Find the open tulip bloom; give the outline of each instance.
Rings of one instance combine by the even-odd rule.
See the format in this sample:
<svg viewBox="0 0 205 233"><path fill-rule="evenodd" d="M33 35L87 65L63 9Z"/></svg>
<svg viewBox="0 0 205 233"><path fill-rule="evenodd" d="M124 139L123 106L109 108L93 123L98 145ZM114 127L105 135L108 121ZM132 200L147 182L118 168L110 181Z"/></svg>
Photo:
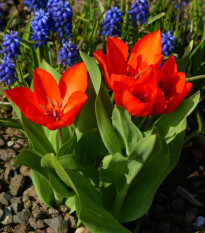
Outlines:
<svg viewBox="0 0 205 233"><path fill-rule="evenodd" d="M44 61L34 72L33 89L18 87L5 91L6 95L15 103L22 113L17 115L21 118L23 128L29 140L29 148L24 148L13 162L18 165L25 165L31 168L31 176L38 195L42 201L52 208L57 208L61 204L67 205L71 213L75 211L81 222L93 233L131 233L134 229L128 229L121 223L137 221L149 210L156 192L163 181L176 165L180 156L186 129L186 118L195 108L199 100L199 92L184 101L192 87L192 83L186 83L186 77L184 73L178 72L175 60L172 56L159 68L163 58L161 51L161 35L160 30L147 35L138 41L128 57L128 45L119 39L107 37L107 55L100 51L96 51L94 55L103 71L105 83L114 95L114 99L110 97L110 93L102 80L99 68L95 60L84 53L80 52L83 62L75 65L66 70L60 79L60 74ZM87 81L87 70L89 74Z"/></svg>

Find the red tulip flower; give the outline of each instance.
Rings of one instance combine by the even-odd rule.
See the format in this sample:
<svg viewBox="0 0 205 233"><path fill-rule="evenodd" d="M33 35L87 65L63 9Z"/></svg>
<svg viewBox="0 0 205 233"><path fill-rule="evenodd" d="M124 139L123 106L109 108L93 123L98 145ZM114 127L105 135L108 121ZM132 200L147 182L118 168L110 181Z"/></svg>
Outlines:
<svg viewBox="0 0 205 233"><path fill-rule="evenodd" d="M153 64L158 69L162 60L163 56L161 53L161 34L159 30L149 34L140 39L135 45L132 50L128 60L128 47L126 43L119 39L110 37L107 37L107 56L101 51L97 51L93 53L95 57L98 61L104 73L104 77L107 84L110 89L113 90L113 83L112 74L117 74L120 82L121 75L128 76L134 78L139 76L139 74L145 70L148 66Z"/></svg>
<svg viewBox="0 0 205 233"><path fill-rule="evenodd" d="M169 58L164 64L158 72L158 87L157 94L156 103L154 107L153 113L156 115L164 113L169 113L176 109L179 104L183 101L190 91L192 87L192 83L188 82L187 84L186 81L186 77L185 73L181 72L177 72L177 66L175 60L173 56L170 56Z"/></svg>
<svg viewBox="0 0 205 233"><path fill-rule="evenodd" d="M75 118L85 103L88 97L85 93L87 86L87 73L86 69L85 64L81 62L81 63L75 65L66 70L62 76L58 86L57 82L51 74L44 70L39 68L35 68L34 75L33 86L34 92L27 88L23 87L18 87L5 91L5 92L9 99L13 101L19 108L26 118L35 123L41 125L46 126L48 129L53 130L69 126L73 123Z"/></svg>
<svg viewBox="0 0 205 233"><path fill-rule="evenodd" d="M115 81L113 86L115 103L120 106L126 108L129 113L130 114L134 116L143 117L149 116L152 112L155 104L157 93L157 72L155 68L148 67L150 68L146 70L148 71L143 72L140 78L141 79L136 79L124 76L119 77L119 75L112 75L112 78L115 80L119 79L121 81ZM150 82L147 81L150 80Z"/></svg>

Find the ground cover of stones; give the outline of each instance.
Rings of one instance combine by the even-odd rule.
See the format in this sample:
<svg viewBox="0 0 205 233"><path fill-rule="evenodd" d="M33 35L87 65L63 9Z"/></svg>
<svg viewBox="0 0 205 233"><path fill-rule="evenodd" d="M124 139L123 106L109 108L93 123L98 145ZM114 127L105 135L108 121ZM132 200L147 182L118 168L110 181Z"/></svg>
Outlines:
<svg viewBox="0 0 205 233"><path fill-rule="evenodd" d="M49 208L39 200L34 189L30 176L30 170L24 166L18 166L12 165L11 160L18 155L20 149L28 144L28 142L24 135L17 129L0 127L0 232L9 233L35 233L90 233L87 229L83 227L76 229L77 221L75 214L70 215L67 206L61 205L57 211ZM205 147L204 143L205 139L202 135L190 141L183 149L180 160L177 166L164 182L158 191L151 207L147 214L143 218L140 233L195 233L193 232L205 233L205 226L197 227L193 225L197 216L205 216L205 210L204 206L205 202ZM23 0L3 0L3 20L7 21L14 13L23 12L21 15L27 15L23 9ZM11 107L4 107L0 109L0 118L9 118L14 115ZM188 125L193 125L196 120L193 114L189 119ZM125 224L132 232L136 222ZM82 0L77 1L76 10L84 2ZM4 97L0 96L0 102L4 102L8 101Z"/></svg>

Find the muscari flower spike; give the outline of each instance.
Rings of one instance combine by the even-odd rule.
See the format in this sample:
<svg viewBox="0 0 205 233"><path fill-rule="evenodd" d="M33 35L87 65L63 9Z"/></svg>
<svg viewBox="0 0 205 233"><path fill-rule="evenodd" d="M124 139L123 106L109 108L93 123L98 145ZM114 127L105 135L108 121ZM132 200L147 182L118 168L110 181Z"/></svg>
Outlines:
<svg viewBox="0 0 205 233"><path fill-rule="evenodd" d="M166 32L168 33L162 33L161 44L162 42L162 51L165 56L169 56L168 55L172 50L174 46L174 40L177 38L171 34L171 31Z"/></svg>
<svg viewBox="0 0 205 233"><path fill-rule="evenodd" d="M102 31L101 35L105 36L119 36L121 35L120 30L120 24L123 22L122 17L123 14L118 7L113 7L107 11L105 18L102 24Z"/></svg>
<svg viewBox="0 0 205 233"><path fill-rule="evenodd" d="M9 58L17 58L17 55L20 54L20 43L19 43L21 39L18 36L17 38L18 32L14 32L11 30L10 34L5 34L2 45L2 47L5 47L0 51L2 54L6 54Z"/></svg>
<svg viewBox="0 0 205 233"><path fill-rule="evenodd" d="M131 7L131 9L132 10L128 11L128 13L131 17L130 21L131 20L134 24L142 25L140 24L146 24L146 22L148 15L148 4L147 0L136 0L138 1L134 1Z"/></svg>
<svg viewBox="0 0 205 233"><path fill-rule="evenodd" d="M27 8L28 11L32 11L39 10L41 8L45 8L47 3L47 0L24 0L24 4Z"/></svg>
<svg viewBox="0 0 205 233"><path fill-rule="evenodd" d="M205 218L202 216L198 216L193 224L194 226L199 227L203 226L205 222Z"/></svg>
<svg viewBox="0 0 205 233"><path fill-rule="evenodd" d="M75 64L78 59L79 61L79 52L76 45L72 45L72 41L68 41L68 42L63 39L62 41L62 45L63 45L60 50L58 54L59 59L61 63L65 66L67 66L69 67Z"/></svg>
<svg viewBox="0 0 205 233"><path fill-rule="evenodd" d="M15 73L14 75L15 70L15 66L16 66L14 62L10 57L6 56L5 56L1 59L0 70L0 81L2 82L6 82L10 85L12 82L13 81L17 81L17 79L15 77Z"/></svg>
<svg viewBox="0 0 205 233"><path fill-rule="evenodd" d="M47 5L48 10L51 14L51 16L53 20L53 31L54 33L57 32L59 33L60 38L63 38L64 34L66 34L68 38L71 38L72 30L72 18L73 14L72 13L72 9L69 2L64 0L48 0Z"/></svg>
<svg viewBox="0 0 205 233"><path fill-rule="evenodd" d="M39 9L39 10L35 12L35 15L31 24L33 34L32 35L30 38L30 39L35 41L37 43L33 46L36 48L39 46L43 45L41 44L46 44L49 39L51 27L52 21L50 16L50 12L47 12L42 9Z"/></svg>

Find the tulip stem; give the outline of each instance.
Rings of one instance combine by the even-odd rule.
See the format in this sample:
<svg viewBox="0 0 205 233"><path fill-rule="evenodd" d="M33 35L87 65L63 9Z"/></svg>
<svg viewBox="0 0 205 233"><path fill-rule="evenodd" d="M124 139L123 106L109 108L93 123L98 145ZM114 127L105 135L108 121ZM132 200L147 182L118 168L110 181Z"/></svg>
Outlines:
<svg viewBox="0 0 205 233"><path fill-rule="evenodd" d="M62 144L62 132L60 127L58 130L58 136L59 144L59 148L61 148Z"/></svg>
<svg viewBox="0 0 205 233"><path fill-rule="evenodd" d="M151 114L150 115L146 123L144 131L145 129L145 131L148 130L153 120L154 116L155 115Z"/></svg>

